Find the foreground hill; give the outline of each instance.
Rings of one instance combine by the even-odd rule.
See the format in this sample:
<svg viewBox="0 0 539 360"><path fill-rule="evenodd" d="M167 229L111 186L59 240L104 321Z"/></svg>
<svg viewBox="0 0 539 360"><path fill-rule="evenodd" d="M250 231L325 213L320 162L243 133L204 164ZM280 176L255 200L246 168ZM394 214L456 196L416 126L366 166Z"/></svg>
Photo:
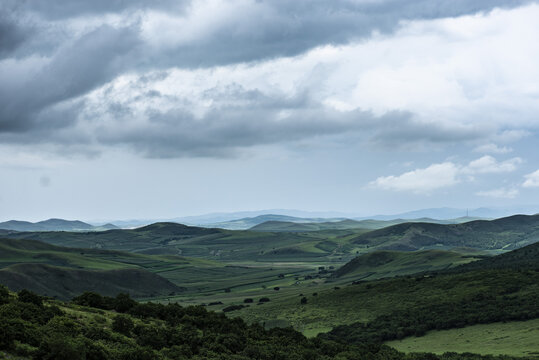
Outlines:
<svg viewBox="0 0 539 360"><path fill-rule="evenodd" d="M395 250L414 250L441 247L471 247L479 249L498 249L509 250L521 247L539 240L539 215L516 215L489 221L483 220L473 221L461 224L455 224L443 225L431 223L404 223L358 235L355 239L351 240L354 244L382 249Z"/></svg>
<svg viewBox="0 0 539 360"><path fill-rule="evenodd" d="M255 359L266 360L310 360L314 359L327 360L333 359L346 360L368 359L373 360L458 360L479 360L488 358L473 354L446 354L438 356L430 354L404 354L380 343L362 344L346 344L320 338L309 339L291 328L266 330L258 324L248 324L240 319L229 319L222 314L208 311L201 307L182 307L175 304L164 305L152 303L138 303L123 295L114 298L104 297L94 293L86 293L69 303L45 300L27 290L12 295L0 286L0 321L2 325L0 341L0 358L6 358L59 359L79 360L90 359L137 360L198 359L245 360ZM488 360L510 360L518 358L505 357L489 357Z"/></svg>
<svg viewBox="0 0 539 360"><path fill-rule="evenodd" d="M117 228L114 224L107 224L100 226L94 226L81 221L75 220L75 221L60 219L51 219L33 223L32 222L12 220L0 223L0 229L15 231L88 231L100 231L113 229Z"/></svg>

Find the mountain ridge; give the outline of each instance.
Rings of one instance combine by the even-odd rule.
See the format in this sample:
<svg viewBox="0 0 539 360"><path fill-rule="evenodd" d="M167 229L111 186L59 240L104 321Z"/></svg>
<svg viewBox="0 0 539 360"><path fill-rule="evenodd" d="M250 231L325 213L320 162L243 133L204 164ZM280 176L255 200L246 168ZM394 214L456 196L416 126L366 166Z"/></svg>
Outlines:
<svg viewBox="0 0 539 360"><path fill-rule="evenodd" d="M56 218L51 218L46 220L35 222L16 220L11 220L0 223L0 229L14 231L100 231L113 229L117 229L118 227L109 223L100 226L96 226L77 220L68 220Z"/></svg>

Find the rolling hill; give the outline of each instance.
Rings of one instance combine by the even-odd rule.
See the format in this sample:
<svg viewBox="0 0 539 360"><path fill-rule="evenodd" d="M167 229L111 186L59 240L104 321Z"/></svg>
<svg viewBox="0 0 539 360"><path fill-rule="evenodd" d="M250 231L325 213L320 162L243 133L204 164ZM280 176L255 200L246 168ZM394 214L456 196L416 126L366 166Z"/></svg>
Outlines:
<svg viewBox="0 0 539 360"><path fill-rule="evenodd" d="M236 219L220 222L205 224L202 226L207 227L212 227L231 230L246 230L267 222L282 222L295 224L314 223L344 220L341 218L330 219L326 218L307 218L274 214L264 214L259 216Z"/></svg>
<svg viewBox="0 0 539 360"><path fill-rule="evenodd" d="M299 233L283 233L227 230L212 228L193 227L175 223L156 223L144 227L133 229L112 230L100 232L14 232L3 233L3 237L18 239L32 239L60 246L128 251L143 254L157 255L161 254L174 255L231 261L273 261L281 254L289 258L290 253L303 253L311 260L316 257L321 261L330 261L345 256L344 262L353 256L346 241L360 232L355 230L321 232ZM301 257L294 260L301 261Z"/></svg>
<svg viewBox="0 0 539 360"><path fill-rule="evenodd" d="M115 295L121 292L129 293L135 297L163 296L172 293L179 293L185 289L156 274L141 265L149 262L158 263L158 259L148 258L140 255L111 251L88 249L65 248L30 240L0 239L0 283L16 291L26 288L38 293L63 299L67 299L89 290L111 295ZM183 259L179 258L167 262L168 267L172 264L181 264Z"/></svg>
<svg viewBox="0 0 539 360"><path fill-rule="evenodd" d="M92 270L83 270L60 267L43 264L17 264L0 270L0 283L15 291L26 289L45 295L62 299L70 299L86 291L94 291L109 296L115 296L119 293L128 293L135 298L169 295L178 293L185 290L160 276L143 269Z"/></svg>
<svg viewBox="0 0 539 360"><path fill-rule="evenodd" d="M306 222L297 222L272 220L261 223L250 228L249 230L254 231L277 232L303 232L310 231L333 230L359 229L370 230L379 229L393 225L410 222L418 222L442 224L457 224L475 220L479 218L465 217L453 219L442 220L427 218L422 218L409 220L405 219L378 220L372 219L356 220L350 219L346 219L330 221Z"/></svg>
<svg viewBox="0 0 539 360"><path fill-rule="evenodd" d="M434 248L470 247L479 249L500 250L511 250L539 241L539 215L515 215L490 221L480 220L459 224L451 224L445 225L430 223L403 223L362 234L351 240L354 244L382 249L395 250L414 250Z"/></svg>
<svg viewBox="0 0 539 360"><path fill-rule="evenodd" d="M334 278L353 278L357 280L373 279L378 278L417 273L425 271L440 270L464 264L483 258L481 255L472 256L450 251L436 250L427 250L423 251L409 252L387 251L376 251L364 254L357 257L341 267L331 276Z"/></svg>

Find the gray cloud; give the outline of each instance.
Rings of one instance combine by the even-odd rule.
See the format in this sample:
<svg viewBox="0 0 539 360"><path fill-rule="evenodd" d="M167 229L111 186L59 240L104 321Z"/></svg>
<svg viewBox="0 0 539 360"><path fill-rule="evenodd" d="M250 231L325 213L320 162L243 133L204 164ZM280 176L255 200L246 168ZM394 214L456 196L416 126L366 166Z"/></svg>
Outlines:
<svg viewBox="0 0 539 360"><path fill-rule="evenodd" d="M309 1L296 1L279 0L258 2L259 6L265 6L263 13L254 18L246 16L239 11L235 19L198 38L194 42L181 45L158 54L152 58L152 63L164 66L201 67L262 60L282 56L294 56L320 45L329 44L339 45L367 38L375 31L389 33L398 28L402 21L411 20L420 20L450 17L491 10L497 7L514 7L531 2L527 0L481 0L477 1L459 0L448 2L444 0L426 0L404 1L396 0L374 1L325 1L321 0Z"/></svg>
<svg viewBox="0 0 539 360"><path fill-rule="evenodd" d="M450 125L442 123L436 122L425 123L424 121L417 121L412 117L408 117L405 122L401 122L400 119L393 119L377 126L374 134L369 140L370 144L381 148L394 149L398 148L405 149L418 149L435 144L441 144L445 145L450 144L471 142L491 137L496 134L497 130L494 126L490 128L482 124L479 126L472 124L465 125L457 124Z"/></svg>
<svg viewBox="0 0 539 360"><path fill-rule="evenodd" d="M130 28L114 28L107 26L102 26L85 35L76 42L64 47L34 75L30 72L26 78L7 79L0 86L0 132L22 132L41 127L55 128L69 126L73 118L52 119L47 114L47 108L59 104L64 101L78 97L107 82L121 72L126 70L122 62L124 57L131 51L137 40Z"/></svg>
<svg viewBox="0 0 539 360"><path fill-rule="evenodd" d="M149 8L167 10L181 10L191 1L171 0L155 0L151 1L139 0L95 0L91 1L83 0L49 0L45 1L9 0L5 0L4 8L14 11L27 12L36 14L47 19L54 20L90 15L100 15L108 13L116 13L128 10Z"/></svg>
<svg viewBox="0 0 539 360"><path fill-rule="evenodd" d="M6 13L2 11L2 7L0 7L0 60L9 56L23 44L26 39L32 35L32 29L27 27L21 26L12 15L10 16Z"/></svg>
<svg viewBox="0 0 539 360"><path fill-rule="evenodd" d="M415 125L410 114L395 113L379 118L363 111L341 112L327 110L304 94L289 98L269 97L258 92L228 89L230 103L214 107L201 118L195 116L183 106L162 112L157 109L146 114L141 127L128 120L133 115L125 104L108 104L108 116L117 115L121 120L95 128L96 115L88 112L81 97L124 73L179 67L192 68L258 61L277 57L298 55L317 46L327 44L344 44L369 37L373 31L390 32L395 30L403 20L428 19L488 11L498 6L516 6L530 2L523 0L461 0L448 2L440 0L386 1L279 1L255 2L265 16L253 18L238 11L234 18L173 47L159 48L141 36L141 20L135 10L158 10L177 16L183 16L190 3L161 0L156 2L108 0L90 1L77 0L25 1L4 1L0 23L0 57L15 59L14 71L7 65L0 69L0 140L15 143L37 142L69 145L74 143L85 144L123 145L134 148L147 156L182 156L187 155L216 156L242 147L301 139L315 136L381 129L370 136L375 143L390 142L397 138L425 138L429 141L444 141L444 138L473 138L481 136L473 129L438 131ZM123 26L89 25L90 31L76 32L60 21L77 18L78 22L84 23L85 16L96 16L116 12L128 25ZM22 62L34 54L47 54L34 64ZM395 131L393 125L397 120L410 131ZM290 112L286 122L278 119L282 109ZM156 91L145 94L147 98L161 96ZM208 93L208 97L215 98L220 95ZM90 133L80 133L81 127Z"/></svg>

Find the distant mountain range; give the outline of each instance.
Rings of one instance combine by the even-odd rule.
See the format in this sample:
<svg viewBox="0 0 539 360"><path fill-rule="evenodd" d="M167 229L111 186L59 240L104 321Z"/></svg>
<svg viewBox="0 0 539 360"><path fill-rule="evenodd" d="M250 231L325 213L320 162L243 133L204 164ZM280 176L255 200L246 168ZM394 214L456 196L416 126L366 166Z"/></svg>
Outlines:
<svg viewBox="0 0 539 360"><path fill-rule="evenodd" d="M166 218L121 220L108 221L121 228L134 228L158 222L174 222L193 226L212 227L235 230L245 230L267 221L284 221L297 223L338 221L346 219L359 220L416 220L424 218L435 219L439 224L443 220L449 220L467 217L477 219L491 219L509 216L515 214L524 214L531 215L539 213L539 206L514 206L510 207L485 207L468 209L462 208L451 208L447 207L422 209L407 212L392 214L362 215L357 213L331 212L315 212L285 209L273 209L224 213L215 213L193 216Z"/></svg>
<svg viewBox="0 0 539 360"><path fill-rule="evenodd" d="M194 226L210 228L219 228L231 230L246 230L267 222L284 222L288 224L269 224L272 229L261 227L252 230L261 231L308 231L318 226L307 225L296 228L287 223L303 224L329 223L325 225L320 225L320 229L347 229L354 228L375 229L404 222L429 222L441 224L450 224L482 219L486 220L509 216L515 214L524 214L531 215L539 213L539 207L525 206L516 206L509 208L487 208L463 209L446 207L423 209L390 215L382 215L358 216L358 214L333 212L313 212L297 210L277 209L223 213L214 213L202 215L161 219L148 219L114 220L102 225L93 225L80 221L72 221L60 219L51 219L34 223L25 221L12 220L0 223L0 229L16 231L98 231L122 228L135 228L158 222L171 222ZM362 224L355 224L350 221L358 221ZM337 223L341 221L346 221L342 224Z"/></svg>
<svg viewBox="0 0 539 360"><path fill-rule="evenodd" d="M24 221L12 220L0 223L0 229L15 231L25 231L29 232L42 231L101 231L115 229L119 228L111 223L99 226L94 226L84 222L76 220L52 219L42 221L33 223L32 222Z"/></svg>

